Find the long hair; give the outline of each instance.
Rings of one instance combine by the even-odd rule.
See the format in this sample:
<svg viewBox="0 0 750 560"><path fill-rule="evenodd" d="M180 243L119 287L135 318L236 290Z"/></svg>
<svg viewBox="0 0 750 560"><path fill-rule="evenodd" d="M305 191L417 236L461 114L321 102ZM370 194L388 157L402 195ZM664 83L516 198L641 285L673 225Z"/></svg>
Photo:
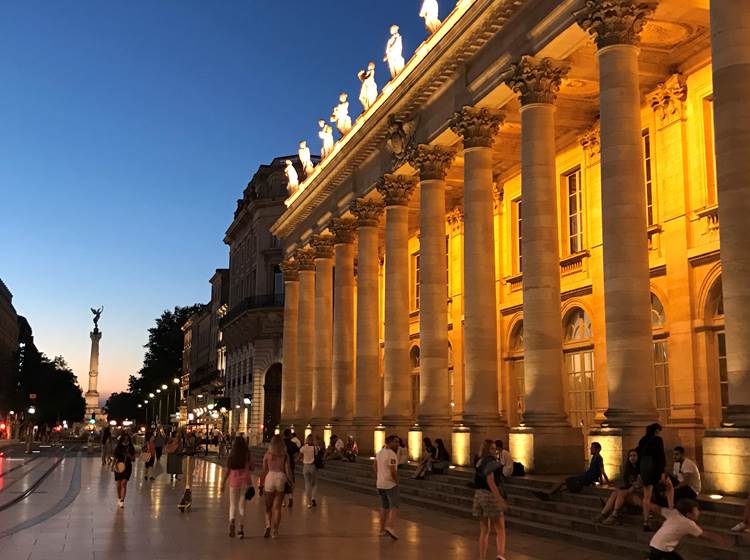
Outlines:
<svg viewBox="0 0 750 560"><path fill-rule="evenodd" d="M249 450L247 443L243 437L235 437L228 457L227 464L229 469L233 469L240 470L245 468L248 462Z"/></svg>
<svg viewBox="0 0 750 560"><path fill-rule="evenodd" d="M480 458L490 457L494 457L494 453L491 452L491 447L495 444L493 440L489 439L484 439L480 451Z"/></svg>
<svg viewBox="0 0 750 560"><path fill-rule="evenodd" d="M658 431L662 430L662 426L658 423L653 423L649 425L648 425L646 429L646 435L650 437L653 437L657 432Z"/></svg>
<svg viewBox="0 0 750 560"><path fill-rule="evenodd" d="M277 456L281 456L285 455L287 451L283 439L278 435L274 435L271 439L268 446L268 451L273 455Z"/></svg>

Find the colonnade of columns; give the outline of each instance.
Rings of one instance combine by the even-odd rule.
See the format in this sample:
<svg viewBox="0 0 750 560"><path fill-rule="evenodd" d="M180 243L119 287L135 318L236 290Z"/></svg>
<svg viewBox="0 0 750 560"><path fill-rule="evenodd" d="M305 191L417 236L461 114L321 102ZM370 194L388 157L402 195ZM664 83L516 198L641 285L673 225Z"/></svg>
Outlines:
<svg viewBox="0 0 750 560"><path fill-rule="evenodd" d="M325 424L332 421L369 429L382 422L389 428L407 427L415 420L410 415L408 202L418 186L420 194L420 407L417 419L421 425L451 429L448 369L448 329L445 229L445 176L456 154L445 147L419 145L408 158L419 176L387 175L376 185L383 202L358 198L348 210L354 218L335 218L329 227L335 236L314 236L311 248L298 249L284 270L287 289L284 348L296 348L296 356L285 355L283 414L286 421ZM656 418L653 385L650 294L645 189L642 163L638 55L638 36L652 10L648 4L591 2L576 15L579 24L596 37L600 84L601 168L607 373L609 386L608 426L621 429L638 428ZM511 66L505 80L521 102L522 250L526 409L518 440L530 450L525 462L540 471L580 467L581 430L571 427L566 416L562 380L562 334L560 324L560 276L555 159L555 101L568 66L560 62L526 56ZM750 303L750 257L743 244L750 238L749 204L745 179L750 173L750 159L742 152L750 135L750 117L745 101L750 94L750 1L712 1L718 178L722 239L732 417L744 426L750 424L750 345L746 344ZM462 140L464 172L464 402L462 419L474 437L498 431L505 423L498 410L497 313L494 252L492 145L504 116L484 108L467 107L455 114L449 126ZM385 212L385 260L383 385L380 389L378 227ZM355 314L354 238L358 237ZM331 303L334 252L336 273L335 305Z"/></svg>

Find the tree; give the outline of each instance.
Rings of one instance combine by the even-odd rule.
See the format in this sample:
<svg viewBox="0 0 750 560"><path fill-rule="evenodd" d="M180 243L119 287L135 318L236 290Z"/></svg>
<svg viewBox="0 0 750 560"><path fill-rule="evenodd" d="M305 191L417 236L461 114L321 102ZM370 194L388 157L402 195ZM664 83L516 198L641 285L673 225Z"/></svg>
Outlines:
<svg viewBox="0 0 750 560"><path fill-rule="evenodd" d="M116 392L111 394L104 407L107 413L108 420L114 420L121 422L126 419L135 420L144 415L138 407L138 399L133 393L127 392Z"/></svg>

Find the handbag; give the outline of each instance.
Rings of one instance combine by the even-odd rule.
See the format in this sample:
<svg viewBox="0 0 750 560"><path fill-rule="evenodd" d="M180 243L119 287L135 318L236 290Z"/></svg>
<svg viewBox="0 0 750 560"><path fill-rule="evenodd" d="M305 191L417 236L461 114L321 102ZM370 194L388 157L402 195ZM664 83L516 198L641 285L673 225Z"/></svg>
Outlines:
<svg viewBox="0 0 750 560"><path fill-rule="evenodd" d="M114 470L119 474L120 474L124 473L127 467L126 468L126 463L121 461L118 461L115 465Z"/></svg>
<svg viewBox="0 0 750 560"><path fill-rule="evenodd" d="M248 501L252 500L255 495L255 490L254 486L249 486L245 493L245 500Z"/></svg>

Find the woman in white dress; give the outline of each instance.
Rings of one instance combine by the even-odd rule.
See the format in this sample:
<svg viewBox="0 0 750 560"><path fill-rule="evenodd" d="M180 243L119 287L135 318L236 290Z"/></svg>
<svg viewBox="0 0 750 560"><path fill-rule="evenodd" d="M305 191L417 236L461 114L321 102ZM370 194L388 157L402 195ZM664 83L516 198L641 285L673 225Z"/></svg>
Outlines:
<svg viewBox="0 0 750 560"><path fill-rule="evenodd" d="M375 62L369 62L367 71L359 71L358 76L362 84L360 92L359 100L362 105L365 112L373 105L378 95L377 85L375 81Z"/></svg>
<svg viewBox="0 0 750 560"><path fill-rule="evenodd" d="M398 33L399 29L399 25L392 25L390 29L391 35L387 43L384 60L388 63L389 68L392 78L395 78L403 70L405 63L403 55L403 45L401 35Z"/></svg>

